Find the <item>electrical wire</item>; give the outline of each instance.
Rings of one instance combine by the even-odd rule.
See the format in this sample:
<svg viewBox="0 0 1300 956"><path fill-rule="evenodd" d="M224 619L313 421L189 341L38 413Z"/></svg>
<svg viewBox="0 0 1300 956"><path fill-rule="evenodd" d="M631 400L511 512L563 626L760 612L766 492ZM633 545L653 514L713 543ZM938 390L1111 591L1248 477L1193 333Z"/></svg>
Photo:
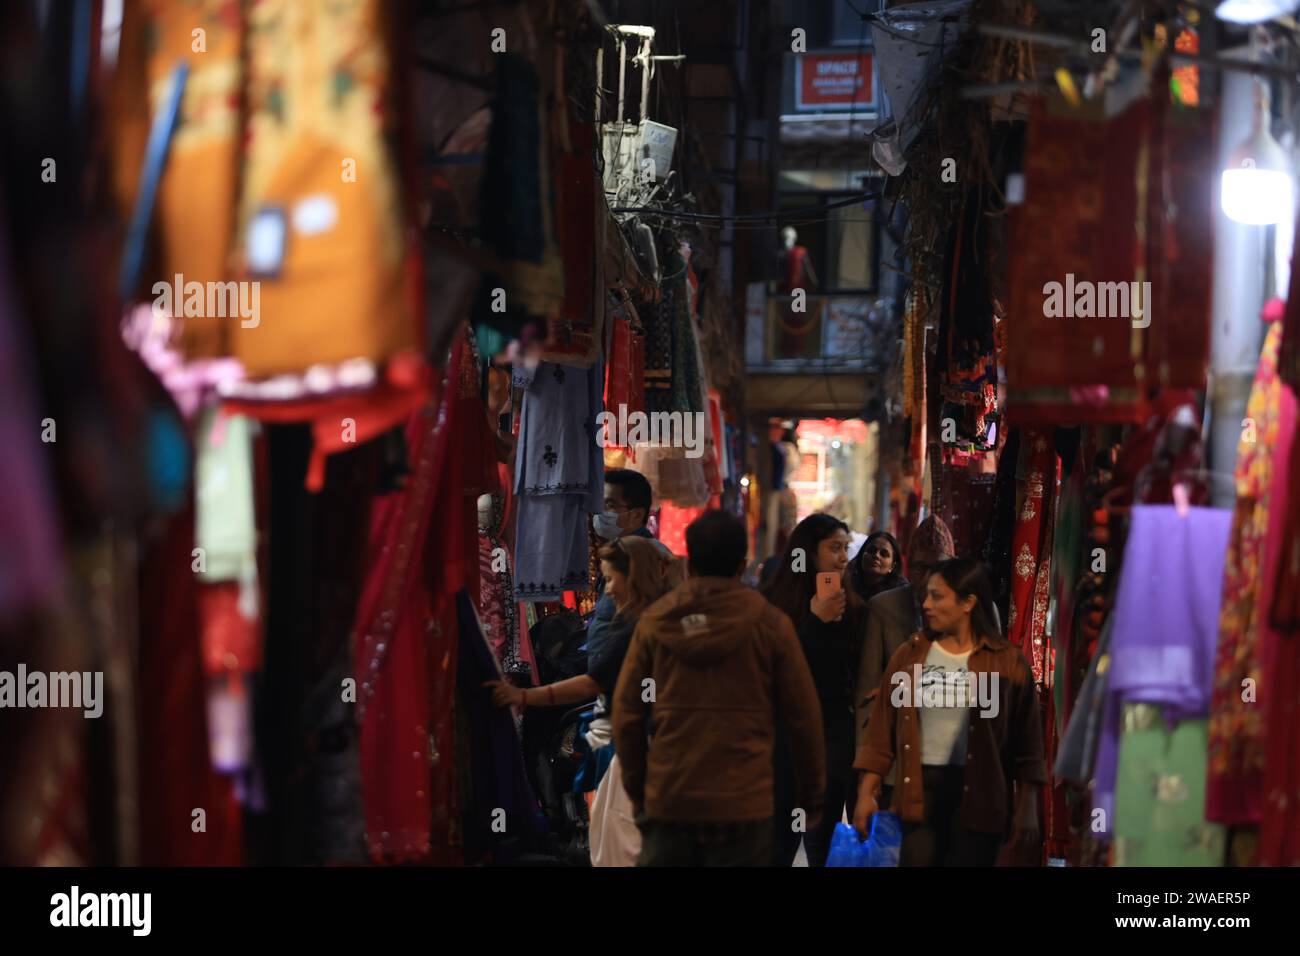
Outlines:
<svg viewBox="0 0 1300 956"><path fill-rule="evenodd" d="M687 221L712 222L750 222L787 221L795 217L813 215L832 209L851 205L871 199L879 199L883 195L878 190L861 193L836 202L814 205L792 210L737 214L732 215L665 210L649 207L616 207L610 210L614 213L632 213L646 215L655 215ZM806 221L827 221L810 219Z"/></svg>

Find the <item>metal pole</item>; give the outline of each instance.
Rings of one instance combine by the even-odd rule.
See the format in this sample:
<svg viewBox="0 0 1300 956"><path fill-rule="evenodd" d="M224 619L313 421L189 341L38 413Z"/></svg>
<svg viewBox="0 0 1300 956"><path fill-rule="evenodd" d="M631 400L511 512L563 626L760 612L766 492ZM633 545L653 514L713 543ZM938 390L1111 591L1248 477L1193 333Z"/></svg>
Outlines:
<svg viewBox="0 0 1300 956"><path fill-rule="evenodd" d="M642 61L642 86L639 118L643 121L647 118L648 97L650 77L652 62L650 57L651 41L647 36L642 41L639 57Z"/></svg>
<svg viewBox="0 0 1300 956"><path fill-rule="evenodd" d="M1207 405L1209 421L1208 463L1212 470L1228 473L1233 472L1250 392L1258 360L1264 328L1258 318L1265 296L1264 285L1267 231L1261 227L1236 223L1216 208L1214 238L1211 351ZM1240 76L1225 77L1219 107L1220 130L1217 168L1223 168L1234 145L1249 135L1254 114L1255 80ZM1231 507L1235 496L1235 484L1217 481L1210 488L1214 507Z"/></svg>
<svg viewBox="0 0 1300 956"><path fill-rule="evenodd" d="M620 33L618 42L619 60L618 118L620 125L620 135L624 118L626 57L625 48L625 42Z"/></svg>

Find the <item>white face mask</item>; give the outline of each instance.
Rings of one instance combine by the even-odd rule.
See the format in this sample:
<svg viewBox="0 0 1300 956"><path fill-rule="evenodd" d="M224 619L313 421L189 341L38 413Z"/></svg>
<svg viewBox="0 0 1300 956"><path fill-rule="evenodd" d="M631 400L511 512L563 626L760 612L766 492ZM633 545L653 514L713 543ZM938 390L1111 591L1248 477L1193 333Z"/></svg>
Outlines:
<svg viewBox="0 0 1300 956"><path fill-rule="evenodd" d="M592 515L593 526L597 535L606 540L614 540L621 536L622 530L618 523L619 519L617 513L608 511Z"/></svg>

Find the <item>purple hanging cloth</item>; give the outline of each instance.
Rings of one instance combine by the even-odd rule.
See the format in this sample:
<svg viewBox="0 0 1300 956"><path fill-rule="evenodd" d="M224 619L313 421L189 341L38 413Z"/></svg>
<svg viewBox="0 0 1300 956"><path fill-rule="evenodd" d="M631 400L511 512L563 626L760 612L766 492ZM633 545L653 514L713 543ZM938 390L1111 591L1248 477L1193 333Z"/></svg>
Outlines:
<svg viewBox="0 0 1300 956"><path fill-rule="evenodd" d="M1103 832L1109 833L1114 814L1114 798L1122 707L1128 703L1162 704L1168 723L1209 715L1224 568L1231 524L1230 510L1194 507L1181 516L1174 505L1134 505L1114 609L1110 672L1094 787L1094 807L1103 810Z"/></svg>

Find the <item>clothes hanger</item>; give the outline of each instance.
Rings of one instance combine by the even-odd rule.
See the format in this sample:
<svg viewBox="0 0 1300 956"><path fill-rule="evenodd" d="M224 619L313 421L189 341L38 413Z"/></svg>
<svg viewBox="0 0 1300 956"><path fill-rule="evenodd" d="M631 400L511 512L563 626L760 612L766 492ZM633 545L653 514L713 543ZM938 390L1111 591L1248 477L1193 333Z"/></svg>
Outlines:
<svg viewBox="0 0 1300 956"><path fill-rule="evenodd" d="M1225 480L1229 482L1235 482L1235 476L1202 468L1176 470L1170 474L1172 493L1177 512L1181 518L1186 518L1190 509L1190 494L1188 489L1191 480L1214 479Z"/></svg>

